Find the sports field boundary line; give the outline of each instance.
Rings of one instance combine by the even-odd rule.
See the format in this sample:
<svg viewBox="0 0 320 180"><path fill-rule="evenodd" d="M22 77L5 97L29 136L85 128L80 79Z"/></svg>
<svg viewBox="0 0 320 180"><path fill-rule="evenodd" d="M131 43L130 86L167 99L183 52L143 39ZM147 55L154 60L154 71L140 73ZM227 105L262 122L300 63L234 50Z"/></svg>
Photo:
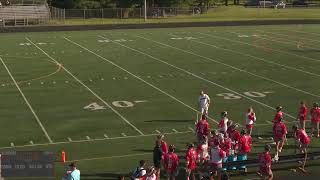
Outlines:
<svg viewBox="0 0 320 180"><path fill-rule="evenodd" d="M200 111L199 111L187 104L170 94L161 89L154 85L150 83L138 76L133 73L122 67L110 60L98 54L87 48L76 42L71 40L66 37L63 38L67 41L68 41L73 44L83 49L92 54L109 63L123 71L127 73L133 77L144 83L157 90L163 94L164 94L174 100L178 102L186 107L187 107L195 112L200 113ZM218 124L218 122L212 118L210 117L207 118ZM105 37L101 36L102 38L106 39Z"/></svg>
<svg viewBox="0 0 320 180"><path fill-rule="evenodd" d="M223 62L216 59L208 58L210 57L203 56L192 51L186 50L170 45L157 41L147 38L140 36L136 36L143 39L159 44L163 46L171 48L182 52L190 54L194 56L200 57L200 58L208 60L225 66L231 68L240 72L243 72L255 77L266 80L273 83L295 90L301 93L302 93L319 98L320 98L320 95L314 94L291 86L277 81L264 76L258 75L254 73L252 73L243 69L238 68L234 66Z"/></svg>
<svg viewBox="0 0 320 180"><path fill-rule="evenodd" d="M124 136L112 137L98 138L87 140L88 139L81 140L63 141L59 142L47 143L42 143L36 144L30 145L32 144L13 146L15 147L10 146L4 147L0 147L0 150L4 149L21 148L29 147L42 146L54 145L69 144L75 143L94 142L100 141L117 140L134 138L141 138L146 137L157 136L160 134L156 133L152 133L154 134L149 134L130 136ZM161 134L166 135L171 135L184 134L193 133L191 130L189 131L170 132L167 132L169 133L164 132Z"/></svg>
<svg viewBox="0 0 320 180"><path fill-rule="evenodd" d="M294 56L301 58L306 59L317 62L320 62L320 59L317 59L301 55L288 52L283 50L279 50L271 48L269 48L270 50L280 53L289 55ZM258 48L263 48L263 46L256 45L250 44L252 43L248 43L241 41L239 41L243 44L245 44ZM239 32L232 31L226 31L231 34L242 35L237 33ZM234 42L238 42L238 40L233 40ZM200 33L203 34L204 34L208 36L208 34L204 33ZM210 37L213 37L211 34ZM228 39L227 37L226 39Z"/></svg>
<svg viewBox="0 0 320 180"><path fill-rule="evenodd" d="M196 78L204 81L216 86L220 88L236 94L246 99L261 105L270 109L274 110L275 108L271 106L256 100L252 98L246 96L236 91L219 84L202 77L195 74L191 72L179 67L169 63L168 62L161 59L153 56L149 54L143 52L130 47L117 42L112 41L112 42L131 50L144 55L150 58L167 65L173 68L186 73ZM283 113L287 116L291 118L295 119L295 117L287 113Z"/></svg>
<svg viewBox="0 0 320 180"><path fill-rule="evenodd" d="M133 154L121 155L111 156L107 156L92 158L88 158L76 160L76 159L74 160L66 161L66 163L76 162L85 161L99 160L106 159L123 158L130 157L142 156L146 155L150 155L153 153L136 153L138 154Z"/></svg>
<svg viewBox="0 0 320 180"><path fill-rule="evenodd" d="M30 42L32 44L39 50L49 58L54 61L57 65L61 66L61 68L77 81L80 84L84 87L90 92L98 99L114 112L116 114L124 121L140 134L143 135L145 134L135 126L128 120L123 116L115 109L110 105L96 93L92 90L79 79L74 75L60 63L52 57L41 48L28 38L26 36L26 40Z"/></svg>
<svg viewBox="0 0 320 180"><path fill-rule="evenodd" d="M15 79L6 65L3 59L0 56L0 61L1 61L8 74L12 80L16 87L20 93L22 97L32 113L37 122L47 139L48 139L49 143L53 143L53 142L47 131L43 125L37 114L35 112L29 101L26 97L23 92L20 88Z"/></svg>
<svg viewBox="0 0 320 180"><path fill-rule="evenodd" d="M217 45L206 43L201 41L193 40L189 40L200 44L201 44L213 47L217 49L219 49L227 51L238 54L249 57L255 59L256 59L263 62L276 65L282 67L293 70L307 74L315 76L319 76L320 78L320 74L313 73L305 70L300 69L290 66L274 62L275 61L270 61L263 58L246 53L242 53L242 52L231 49L229 49L217 46ZM176 36L175 34L174 36Z"/></svg>

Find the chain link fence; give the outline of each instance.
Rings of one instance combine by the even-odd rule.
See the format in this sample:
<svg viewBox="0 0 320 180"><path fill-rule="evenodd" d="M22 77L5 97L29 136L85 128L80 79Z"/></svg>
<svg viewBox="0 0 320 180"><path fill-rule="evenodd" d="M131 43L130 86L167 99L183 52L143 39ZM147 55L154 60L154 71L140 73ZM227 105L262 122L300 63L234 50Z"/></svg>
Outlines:
<svg viewBox="0 0 320 180"><path fill-rule="evenodd" d="M93 9L61 9L54 7L50 7L51 13L51 18L60 20L65 19L81 19L104 18L116 18L120 19L139 18L144 18L144 8L115 8ZM207 12L208 8L204 7L179 8L169 7L170 8L164 7L159 8L147 8L147 18L162 18L175 16L192 15L201 14Z"/></svg>

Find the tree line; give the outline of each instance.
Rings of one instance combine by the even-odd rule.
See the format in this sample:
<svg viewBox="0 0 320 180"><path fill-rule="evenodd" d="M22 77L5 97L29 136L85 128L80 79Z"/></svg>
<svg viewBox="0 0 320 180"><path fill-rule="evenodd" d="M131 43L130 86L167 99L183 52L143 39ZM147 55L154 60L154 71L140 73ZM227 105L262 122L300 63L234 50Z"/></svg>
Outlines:
<svg viewBox="0 0 320 180"><path fill-rule="evenodd" d="M72 8L86 9L105 8L124 8L139 7L143 7L144 3L144 0L48 0L49 5L51 5L56 7L69 9ZM178 7L199 6L208 6L212 5L217 2L223 2L226 0L147 0L147 5L153 7L174 7L172 6Z"/></svg>

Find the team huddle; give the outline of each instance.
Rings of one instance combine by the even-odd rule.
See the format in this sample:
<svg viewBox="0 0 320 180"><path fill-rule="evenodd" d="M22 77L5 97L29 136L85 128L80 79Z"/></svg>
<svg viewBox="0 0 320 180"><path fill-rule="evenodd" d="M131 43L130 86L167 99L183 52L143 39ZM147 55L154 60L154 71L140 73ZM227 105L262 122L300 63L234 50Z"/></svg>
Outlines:
<svg viewBox="0 0 320 180"><path fill-rule="evenodd" d="M188 144L188 148L185 157L185 167L187 179L195 180L198 173L200 179L205 179L209 178L212 180L215 178L220 179L226 175L225 171L238 169L246 173L246 165L241 163L245 161L250 154L252 145L252 139L251 135L257 120L254 110L250 107L245 114L245 129L239 130L239 124L235 123L228 119L228 111L221 112L221 119L216 130L212 130L208 122L208 111L210 103L210 97L202 91L199 98L201 117L195 125L195 130L197 141L197 147L192 143ZM271 144L265 144L264 152L260 153L258 158L260 166L257 175L264 179L273 179L273 175L271 167L273 161L279 161L279 155L283 150L284 144L287 140L288 129L283 119L284 114L281 106L278 106L273 120L272 130L275 147L275 156L271 157ZM299 125L294 125L292 129L297 148L299 148L300 152L305 154L305 158L299 170L306 171L304 169L307 157L307 150L308 146L311 142L311 137L305 132L305 127L308 111L305 103L302 101L297 118ZM161 162L169 180L174 180L178 174L179 157L175 152L175 148L173 144L168 147L167 143L163 140L163 136L159 136L157 141L163 153ZM311 136L319 137L320 108L318 104L314 103L310 112L311 118ZM237 161L241 162L237 166L233 165L227 165ZM158 165L157 176L160 177L160 165Z"/></svg>

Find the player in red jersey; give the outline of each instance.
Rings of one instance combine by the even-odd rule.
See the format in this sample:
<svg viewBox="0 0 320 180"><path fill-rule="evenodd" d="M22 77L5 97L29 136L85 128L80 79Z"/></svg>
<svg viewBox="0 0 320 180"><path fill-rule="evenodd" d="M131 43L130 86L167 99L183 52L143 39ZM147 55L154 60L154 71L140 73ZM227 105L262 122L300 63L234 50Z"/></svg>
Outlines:
<svg viewBox="0 0 320 180"><path fill-rule="evenodd" d="M273 174L271 168L272 163L272 159L270 153L271 147L270 145L266 145L265 148L265 152L261 154L259 154L259 160L260 168L258 172L257 171L258 176L259 176L264 179L272 180L273 178Z"/></svg>
<svg viewBox="0 0 320 180"><path fill-rule="evenodd" d="M252 139L250 135L247 135L245 130L243 129L241 132L241 136L238 144L239 144L237 160L240 161L248 160L247 159L247 154L251 151ZM244 169L246 172L246 166L242 165L240 165L240 169Z"/></svg>
<svg viewBox="0 0 320 180"><path fill-rule="evenodd" d="M220 148L220 145L218 140L216 140L213 145L210 151L210 162L212 170L211 173L210 180L213 180L214 178L214 176L218 176L218 179L220 179L220 173L222 169L222 163L224 158L226 157L226 153Z"/></svg>
<svg viewBox="0 0 320 180"><path fill-rule="evenodd" d="M200 121L196 124L196 130L198 141L198 142L202 142L203 139L201 138L205 137L207 138L210 132L210 126L206 118L206 115L202 115L202 117Z"/></svg>
<svg viewBox="0 0 320 180"><path fill-rule="evenodd" d="M162 134L158 136L157 139L159 142L160 140L160 147L163 153L164 154L168 153L168 145L167 144L164 140L164 135Z"/></svg>
<svg viewBox="0 0 320 180"><path fill-rule="evenodd" d="M282 106L277 106L276 108L276 112L277 111L275 116L274 117L274 121L272 122L277 123L280 118L283 118Z"/></svg>
<svg viewBox="0 0 320 180"><path fill-rule="evenodd" d="M302 165L299 169L305 172L305 166L307 158L307 148L310 143L311 143L311 139L310 138L307 134L305 130L301 128L300 130L295 124L292 129L293 129L294 133L294 137L297 144L302 153L304 153L305 156L304 161Z"/></svg>
<svg viewBox="0 0 320 180"><path fill-rule="evenodd" d="M197 148L197 152L199 161L199 179L201 179L207 174L205 174L207 169L208 161L210 157L209 156L209 148L208 144L207 137L204 136L202 139L202 143L201 141Z"/></svg>
<svg viewBox="0 0 320 180"><path fill-rule="evenodd" d="M246 115L246 124L247 134L251 136L252 131L254 124L256 120L256 116L254 111L252 107L250 107L247 112Z"/></svg>
<svg viewBox="0 0 320 180"><path fill-rule="evenodd" d="M237 128L237 125L233 125L235 124L231 125L228 129L229 136L231 139L233 143L233 147L234 145L233 149L237 149L238 143L240 139L241 136L239 131L235 128Z"/></svg>
<svg viewBox="0 0 320 180"><path fill-rule="evenodd" d="M186 155L186 168L187 180L190 180L190 176L192 180L195 180L195 172L197 167L198 157L197 151L195 150L194 145L194 143L193 145L192 143L188 145L188 149Z"/></svg>
<svg viewBox="0 0 320 180"><path fill-rule="evenodd" d="M273 128L274 140L276 144L276 151L275 160L277 161L279 157L278 156L280 151L281 153L283 146L286 139L286 134L288 133L286 125L282 122L282 118L278 119L278 122L273 125Z"/></svg>
<svg viewBox="0 0 320 180"><path fill-rule="evenodd" d="M164 155L163 164L164 164L164 168L168 176L168 180L175 180L175 178L178 174L178 170L179 158L177 154L175 152L174 154L174 149L175 149L173 145L170 145L168 153Z"/></svg>
<svg viewBox="0 0 320 180"><path fill-rule="evenodd" d="M305 129L305 123L306 123L308 108L307 110L306 104L302 101L301 100L300 105L299 112L297 118L297 119L300 123L300 127L303 129Z"/></svg>
<svg viewBox="0 0 320 180"><path fill-rule="evenodd" d="M313 136L316 130L317 132L316 137L320 137L319 125L320 119L320 111L319 104L314 102L313 107L310 112L311 116L311 127L312 125L311 132Z"/></svg>

